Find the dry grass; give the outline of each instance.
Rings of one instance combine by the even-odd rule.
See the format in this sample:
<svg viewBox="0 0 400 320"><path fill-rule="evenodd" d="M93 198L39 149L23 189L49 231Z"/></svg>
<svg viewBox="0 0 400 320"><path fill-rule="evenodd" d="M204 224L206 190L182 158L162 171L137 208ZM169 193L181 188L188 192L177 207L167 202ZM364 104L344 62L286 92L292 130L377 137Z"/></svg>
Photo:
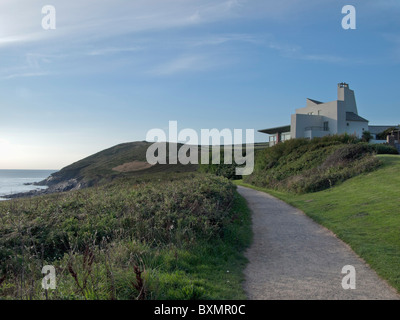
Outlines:
<svg viewBox="0 0 400 320"><path fill-rule="evenodd" d="M132 172L144 170L149 168L153 166L152 165L146 162L140 161L134 161L132 162L128 162L113 168L112 170L114 171L121 172Z"/></svg>

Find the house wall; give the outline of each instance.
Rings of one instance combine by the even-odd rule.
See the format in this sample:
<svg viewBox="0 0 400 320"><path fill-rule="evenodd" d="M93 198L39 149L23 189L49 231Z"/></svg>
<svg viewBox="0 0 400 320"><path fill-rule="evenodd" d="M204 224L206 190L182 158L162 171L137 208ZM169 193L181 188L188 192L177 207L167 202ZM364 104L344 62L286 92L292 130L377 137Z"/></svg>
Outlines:
<svg viewBox="0 0 400 320"><path fill-rule="evenodd" d="M308 127L323 127L323 121L324 117L316 115L300 114L295 113L297 114L292 114L291 119L291 134L292 138L302 138L306 137L305 134L305 129Z"/></svg>
<svg viewBox="0 0 400 320"><path fill-rule="evenodd" d="M353 112L356 114L358 114L355 97L354 91L350 89L347 87L338 87L338 100L344 102L345 106L347 112Z"/></svg>
<svg viewBox="0 0 400 320"><path fill-rule="evenodd" d="M338 85L338 99L334 101L323 103L314 102L313 100L307 99L306 107L296 109L296 113L291 115L291 131L290 133L292 138L308 138L321 137L326 135L341 134L346 133L351 134L355 134L359 137L361 137L364 131L369 130L368 121L346 121L346 112L352 112L358 115L358 113L354 91L349 89L348 85L343 83ZM324 131L324 122L328 122L328 130Z"/></svg>
<svg viewBox="0 0 400 320"><path fill-rule="evenodd" d="M362 137L363 131L368 131L369 125L368 127L368 122L356 121L347 121L346 118L346 112L354 112L350 110L349 109L349 105L345 103L347 102L341 101L337 101L338 105L338 123L337 121L338 128L336 133L338 134L342 134L346 133L351 134L356 134L358 138L359 137Z"/></svg>
<svg viewBox="0 0 400 320"><path fill-rule="evenodd" d="M314 104L310 103L307 107L303 108L296 109L296 114L293 114L291 118L291 132L292 138L298 138L305 137L310 138L318 136L322 136L330 134L334 134L337 132L338 124L338 101L334 101L326 103L318 104ZM315 132L310 137L310 133L305 133L305 128L310 127L323 127L324 122L328 122L328 131L319 130L319 133ZM342 102L342 106L344 109L344 105ZM311 115L308 113L314 113Z"/></svg>
<svg viewBox="0 0 400 320"><path fill-rule="evenodd" d="M368 131L368 122L354 121L347 121L346 123L347 130L345 131L349 134L356 134L357 137L361 138L364 131ZM347 125L348 123L349 125L348 127Z"/></svg>
<svg viewBox="0 0 400 320"><path fill-rule="evenodd" d="M358 114L353 90L344 87L342 88L338 88L338 100L325 103L317 104L307 100L307 107L296 109L296 114L292 115L291 122L291 134L293 138L299 138L304 137L311 138L318 137L330 134L341 134L345 133L354 134L361 138L364 130L368 130L368 122L354 121L346 121L346 112L353 112ZM329 131L317 130L305 131L305 128L310 127L323 127L323 122L328 122Z"/></svg>
<svg viewBox="0 0 400 320"><path fill-rule="evenodd" d="M342 134L346 132L347 132L346 113L347 108L346 107L345 102L343 101L338 100L337 103L337 128L335 134Z"/></svg>
<svg viewBox="0 0 400 320"><path fill-rule="evenodd" d="M371 144L383 144L387 142L386 140L379 140L373 139L369 141Z"/></svg>

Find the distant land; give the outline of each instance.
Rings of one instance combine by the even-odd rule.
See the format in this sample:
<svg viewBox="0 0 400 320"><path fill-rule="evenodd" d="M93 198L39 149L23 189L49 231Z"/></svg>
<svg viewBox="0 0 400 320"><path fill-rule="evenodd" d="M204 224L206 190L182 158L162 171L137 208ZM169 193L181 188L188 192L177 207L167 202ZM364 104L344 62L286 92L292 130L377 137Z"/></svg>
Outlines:
<svg viewBox="0 0 400 320"><path fill-rule="evenodd" d="M28 197L59 192L64 192L72 190L77 190L98 185L102 183L111 181L117 178L122 178L150 176L154 174L192 172L197 171L199 166L195 164L182 165L178 161L178 164L161 164L151 165L146 162L146 155L147 149L155 142L139 141L134 142L122 143L94 154L65 167L54 173L46 179L42 181L32 184L39 186L47 186L48 188L44 190L33 190L28 192L12 194L5 196L10 199L15 198ZM268 143L254 143L255 150L267 148ZM167 143L167 163L169 158L168 151L171 143ZM178 143L177 150L184 144Z"/></svg>
<svg viewBox="0 0 400 320"><path fill-rule="evenodd" d="M118 178L166 173L192 172L198 170L198 165L167 164L163 165L157 164L153 166L149 165L146 160L146 152L148 148L154 142L139 141L135 142L123 143L104 150L76 162L61 169L42 181L35 183L35 185L42 186L48 186L47 190L34 190L29 192L7 195L7 198L15 198L26 197L65 191L76 190L92 186Z"/></svg>

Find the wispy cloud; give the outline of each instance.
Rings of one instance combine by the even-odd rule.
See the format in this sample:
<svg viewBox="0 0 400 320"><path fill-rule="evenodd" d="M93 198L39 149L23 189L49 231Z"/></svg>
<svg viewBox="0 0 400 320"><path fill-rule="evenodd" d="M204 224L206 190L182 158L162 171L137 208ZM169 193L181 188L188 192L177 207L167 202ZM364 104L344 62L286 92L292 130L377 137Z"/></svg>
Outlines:
<svg viewBox="0 0 400 320"><path fill-rule="evenodd" d="M183 72L204 70L209 67L204 56L183 56L158 66L149 71L149 74L153 75L162 76L166 76L175 74Z"/></svg>
<svg viewBox="0 0 400 320"><path fill-rule="evenodd" d="M335 55L330 54L318 53L314 53L306 52L300 45L284 43L280 43L273 41L268 44L268 48L278 51L282 56L287 58L294 59L312 61L318 62L335 63L341 63L347 61L343 57Z"/></svg>
<svg viewBox="0 0 400 320"><path fill-rule="evenodd" d="M135 32L140 32L148 30L164 30L170 28L183 27L191 25L195 25L227 19L233 16L236 8L240 6L240 0L224 0L220 1L202 0L183 1L179 0L146 0L128 1L118 0L111 2L100 2L96 0L85 0L85 2L74 0L66 2L58 2L54 5L57 13L57 37L61 42L64 37L73 37L75 41L89 39L110 37ZM28 0L21 0L17 2L9 0L3 0L0 4L0 46L18 42L42 40L47 38L46 34L53 31L46 31L41 28L41 7L39 2ZM1 29L1 25L8 26Z"/></svg>
<svg viewBox="0 0 400 320"><path fill-rule="evenodd" d="M19 35L3 36L1 37L0 35L0 47L3 47L16 44L23 42L32 42L37 40L41 38L40 37L39 34L28 34L24 35Z"/></svg>
<svg viewBox="0 0 400 320"><path fill-rule="evenodd" d="M105 48L95 49L88 52L87 54L90 56L94 56L109 55L123 53L131 52L135 52L139 51L143 49L142 47L107 47Z"/></svg>
<svg viewBox="0 0 400 320"><path fill-rule="evenodd" d="M188 41L191 46L207 46L220 45L232 42L241 42L255 44L261 44L265 43L265 36L259 36L251 34L242 34L233 33L229 34L212 35L198 39L192 39Z"/></svg>
<svg viewBox="0 0 400 320"><path fill-rule="evenodd" d="M8 75L1 77L1 79L6 80L17 78L40 77L49 75L49 73L45 72L33 72L31 73L16 73Z"/></svg>

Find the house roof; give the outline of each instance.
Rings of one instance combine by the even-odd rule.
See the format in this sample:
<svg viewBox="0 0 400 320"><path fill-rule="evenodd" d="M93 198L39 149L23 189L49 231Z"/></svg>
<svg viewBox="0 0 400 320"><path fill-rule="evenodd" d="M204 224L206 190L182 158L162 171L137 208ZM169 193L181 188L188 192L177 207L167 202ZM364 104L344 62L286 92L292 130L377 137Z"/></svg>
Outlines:
<svg viewBox="0 0 400 320"><path fill-rule="evenodd" d="M366 122L370 122L364 118L361 117L353 112L346 112L346 121L353 121Z"/></svg>
<svg viewBox="0 0 400 320"><path fill-rule="evenodd" d="M399 126L395 125L389 126L391 125L370 125L368 131L372 134L377 134L381 133L390 128L400 129L399 128Z"/></svg>
<svg viewBox="0 0 400 320"><path fill-rule="evenodd" d="M306 99L316 104L322 104L324 103L313 99L308 98Z"/></svg>
<svg viewBox="0 0 400 320"><path fill-rule="evenodd" d="M268 134L272 134L288 132L291 130L291 126L289 125L285 125L287 126L284 126L272 128L260 130L257 131L259 132Z"/></svg>

